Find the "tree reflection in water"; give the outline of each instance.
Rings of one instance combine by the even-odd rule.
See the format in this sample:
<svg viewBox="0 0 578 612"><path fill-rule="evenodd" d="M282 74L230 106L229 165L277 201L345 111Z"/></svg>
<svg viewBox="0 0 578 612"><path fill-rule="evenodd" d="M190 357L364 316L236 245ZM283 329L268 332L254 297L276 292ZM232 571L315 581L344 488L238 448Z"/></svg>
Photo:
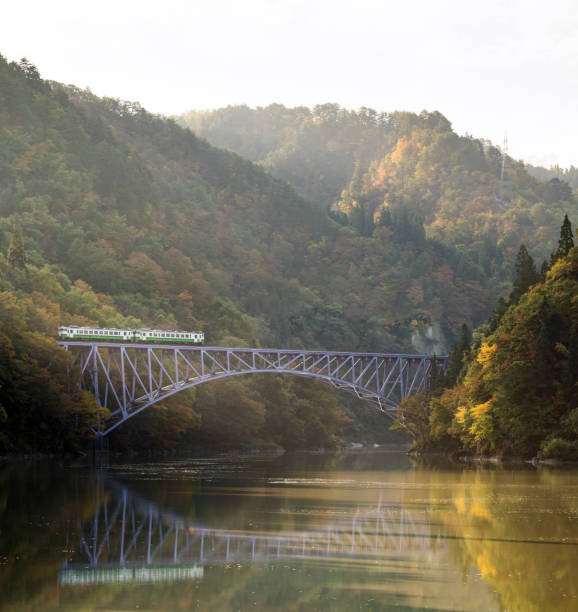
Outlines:
<svg viewBox="0 0 578 612"><path fill-rule="evenodd" d="M245 460L226 458L118 466L98 471L37 464L32 466L5 465L0 468L0 610L152 609L271 610L427 609L444 610L568 610L575 604L577 594L571 571L577 566L578 487L574 471L515 469L476 469L410 462L399 454L308 456Z"/></svg>

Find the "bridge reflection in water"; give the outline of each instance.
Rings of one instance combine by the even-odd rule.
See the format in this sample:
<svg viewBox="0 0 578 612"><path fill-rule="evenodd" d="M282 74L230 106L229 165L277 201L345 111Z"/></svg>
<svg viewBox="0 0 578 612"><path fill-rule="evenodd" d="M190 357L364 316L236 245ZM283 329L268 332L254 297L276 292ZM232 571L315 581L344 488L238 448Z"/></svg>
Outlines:
<svg viewBox="0 0 578 612"><path fill-rule="evenodd" d="M199 524L158 506L114 481L98 484L97 508L90 522L79 524L79 546L59 571L60 585L79 585L138 582L161 582L202 578L204 566L232 563L274 562L291 559L383 559L394 555L438 552L447 548L447 541L439 526L432 522L427 511L411 511L398 506L367 508L333 522L324 529L298 532L262 532L218 529Z"/></svg>

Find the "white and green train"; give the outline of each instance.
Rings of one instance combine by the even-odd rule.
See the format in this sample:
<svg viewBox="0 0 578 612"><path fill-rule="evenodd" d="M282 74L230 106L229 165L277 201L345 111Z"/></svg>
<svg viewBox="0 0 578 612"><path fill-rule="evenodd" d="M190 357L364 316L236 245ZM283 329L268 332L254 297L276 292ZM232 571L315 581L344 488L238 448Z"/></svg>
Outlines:
<svg viewBox="0 0 578 612"><path fill-rule="evenodd" d="M191 332L176 330L132 329L103 328L91 327L67 326L62 326L58 328L58 334L60 338L70 340L88 340L111 341L128 343L136 342L159 343L200 344L204 344L204 333L196 331Z"/></svg>

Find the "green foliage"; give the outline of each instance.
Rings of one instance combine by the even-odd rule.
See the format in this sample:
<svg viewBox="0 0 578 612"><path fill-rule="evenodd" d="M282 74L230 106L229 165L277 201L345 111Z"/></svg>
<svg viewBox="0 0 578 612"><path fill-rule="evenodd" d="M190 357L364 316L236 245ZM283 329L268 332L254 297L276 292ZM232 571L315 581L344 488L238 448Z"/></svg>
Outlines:
<svg viewBox="0 0 578 612"><path fill-rule="evenodd" d="M539 450L544 457L568 455L578 439L578 432L575 425L577 393L576 342L576 328L578 321L578 309L575 297L578 293L578 248L572 248L567 257L559 260L548 274L545 282L531 287L521 298L518 304L513 304L505 313L496 329L484 338L476 355L468 364L462 377L463 385L447 391L440 398L446 409L454 412L452 424L442 418L437 419L436 436L446 426L446 432L458 438L463 446L470 451L535 456Z"/></svg>
<svg viewBox="0 0 578 612"><path fill-rule="evenodd" d="M16 230L11 237L9 247L8 246L7 259L9 264L14 267L26 269L27 260L21 230Z"/></svg>
<svg viewBox="0 0 578 612"><path fill-rule="evenodd" d="M519 250L516 258L515 269L516 274L513 285L513 288L510 294L508 305L514 305L518 303L522 295L526 293L530 287L537 283L540 279L540 274L537 272L534 261L522 243Z"/></svg>
<svg viewBox="0 0 578 612"><path fill-rule="evenodd" d="M52 325L52 318L58 305L50 302L40 293L25 297L12 291L3 291L0 296L0 452L30 452L60 450L71 450L81 447L91 435L91 427L95 426L100 418L105 418L108 412L98 407L93 396L76 388L67 376L67 369L74 375L78 374L72 364L70 355L56 345L55 341L45 335Z"/></svg>
<svg viewBox="0 0 578 612"><path fill-rule="evenodd" d="M139 104L98 98L89 92L44 81L29 62L9 63L0 57L0 254L0 288L22 304L26 330L48 342L60 323L204 329L210 343L382 351L409 350L415 329L435 321L455 335L462 323L483 321L509 276L503 254L520 233L541 244L539 231L563 204L547 205L535 196L541 185L516 167L512 181L525 196L511 211L491 211L499 162L492 149L454 134L448 121L438 113L378 113L366 108L352 113L332 104L290 110L278 104L255 112L241 106L194 119L276 174L291 181L313 204L303 199L288 184L236 154L217 149L171 120L149 114ZM288 446L333 444L349 418L327 391L288 382L277 406L274 387L262 392L256 379L246 379L233 386L250 425L248 434L235 424L235 406L227 406L231 428L220 428L217 416L204 412L205 393L159 407L139 417L143 430L160 432L155 436L117 436L119 446L154 445L156 440L170 447L222 434L230 444L243 438L270 440ZM6 380L19 381L23 370L8 364ZM13 404L0 397L0 404L9 421L14 418ZM24 444L24 430L10 429L15 446ZM6 331L7 344L20 332ZM325 210L339 200L330 215ZM528 220L528 203L535 205Z"/></svg>
<svg viewBox="0 0 578 612"><path fill-rule="evenodd" d="M566 213L560 232L560 236L557 249L552 254L550 263L552 264L562 257L566 257L574 245L572 229L570 221Z"/></svg>
<svg viewBox="0 0 578 612"><path fill-rule="evenodd" d="M557 437L554 437L542 443L540 449L539 457L546 459L552 459L576 461L578 460L578 440L571 441Z"/></svg>
<svg viewBox="0 0 578 612"><path fill-rule="evenodd" d="M457 383L459 375L463 367L471 345L472 340L471 333L467 325L463 324L458 342L455 343L450 351L448 365L445 377L445 379L447 386L453 386Z"/></svg>
<svg viewBox="0 0 578 612"><path fill-rule="evenodd" d="M391 428L403 431L409 434L414 442L412 448L422 450L429 450L431 438L430 425L430 398L423 392L409 397L405 400L398 410L395 422Z"/></svg>

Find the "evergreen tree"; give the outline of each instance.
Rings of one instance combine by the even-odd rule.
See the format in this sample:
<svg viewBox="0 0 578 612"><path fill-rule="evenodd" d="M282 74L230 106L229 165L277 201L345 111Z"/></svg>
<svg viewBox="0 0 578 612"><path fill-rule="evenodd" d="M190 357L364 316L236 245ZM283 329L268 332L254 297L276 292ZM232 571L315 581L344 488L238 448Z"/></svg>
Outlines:
<svg viewBox="0 0 578 612"><path fill-rule="evenodd" d="M524 244L522 244L517 255L515 267L516 273L516 277L513 284L513 288L509 297L509 305L513 305L517 304L524 293L531 287L540 281L540 274L538 273L533 259L528 252Z"/></svg>
<svg viewBox="0 0 578 612"><path fill-rule="evenodd" d="M500 297L496 306L493 311L493 312L488 321L489 333L493 333L497 329L502 318L508 308L508 304L506 300L502 297Z"/></svg>
<svg viewBox="0 0 578 612"><path fill-rule="evenodd" d="M13 233L9 244L7 256L9 264L14 267L25 269L26 268L27 260L23 239L21 231L18 229Z"/></svg>
<svg viewBox="0 0 578 612"><path fill-rule="evenodd" d="M540 276L542 281L546 280L546 275L550 268L550 265L547 260L543 260L540 271Z"/></svg>
<svg viewBox="0 0 578 612"><path fill-rule="evenodd" d="M563 384L568 408L573 409L578 409L578 326L573 326L571 330L568 349L568 356L565 377Z"/></svg>
<svg viewBox="0 0 578 612"><path fill-rule="evenodd" d="M446 374L446 384L451 387L456 384L461 370L464 364L464 358L470 349L471 341L471 333L467 325L463 324L458 342L454 344L450 352L448 366Z"/></svg>
<svg viewBox="0 0 578 612"><path fill-rule="evenodd" d="M557 250L551 255L551 265L561 258L567 256L570 250L574 245L571 222L570 222L567 214L566 213L560 231L560 236Z"/></svg>

